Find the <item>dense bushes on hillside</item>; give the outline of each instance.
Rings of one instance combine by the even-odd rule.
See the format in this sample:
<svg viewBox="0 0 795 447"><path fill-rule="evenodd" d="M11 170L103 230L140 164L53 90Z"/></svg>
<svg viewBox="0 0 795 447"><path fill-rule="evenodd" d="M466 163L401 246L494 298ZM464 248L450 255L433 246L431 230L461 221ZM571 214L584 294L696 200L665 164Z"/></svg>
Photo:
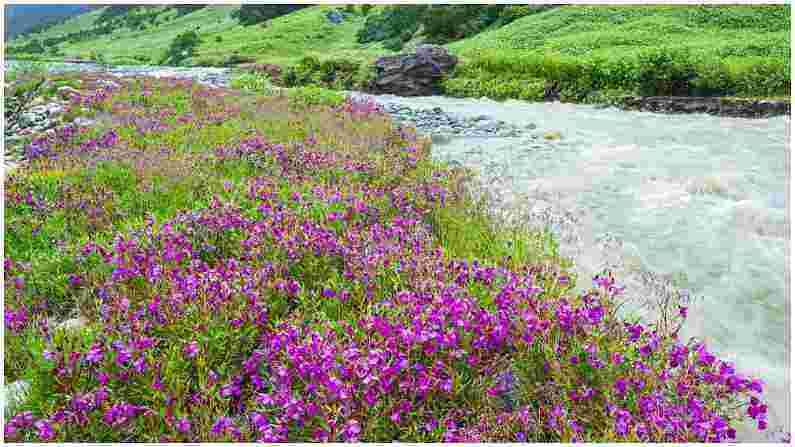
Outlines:
<svg viewBox="0 0 795 447"><path fill-rule="evenodd" d="M419 19L427 7L423 5L402 5L384 8L379 14L369 14L364 25L357 33L357 39L359 43L383 42L386 49L399 50L405 42L409 40L417 30L419 26Z"/></svg>
<svg viewBox="0 0 795 447"><path fill-rule="evenodd" d="M37 39L33 39L21 45L11 46L7 48L7 52L12 54L17 53L38 54L44 52L44 47L41 41Z"/></svg>
<svg viewBox="0 0 795 447"><path fill-rule="evenodd" d="M531 79L542 79L556 85L562 99L573 101L579 101L600 90L620 90L628 94L653 95L683 95L702 96L723 95L761 96L790 95L790 60L775 58L749 58L739 61L712 59L703 59L685 49L660 47L645 49L633 55L617 55L613 57L576 57L552 54L518 53L493 51L483 51L457 68L456 77L468 79L479 79L485 82L466 84L471 88L476 88L470 92L472 96L489 96L499 100L502 95L486 86L491 85L498 86L512 80ZM460 80L447 92L462 95Z"/></svg>
<svg viewBox="0 0 795 447"><path fill-rule="evenodd" d="M175 37L166 54L161 62L162 64L177 65L194 54L195 48L200 44L200 39L197 33L191 30L180 34Z"/></svg>
<svg viewBox="0 0 795 447"><path fill-rule="evenodd" d="M382 41L387 49L398 50L421 28L423 36L429 41L443 43L473 35L491 26L502 26L518 18L555 7L555 5L540 5L536 6L518 5L401 5L384 8L379 14L370 15L357 36L359 43Z"/></svg>
<svg viewBox="0 0 795 447"><path fill-rule="evenodd" d="M244 5L238 10L233 13L233 17L237 19L241 25L251 25L259 23L308 7L313 5L269 4L271 5Z"/></svg>
<svg viewBox="0 0 795 447"><path fill-rule="evenodd" d="M294 87L314 85L318 85L329 88L348 90L362 87L366 80L366 65L361 64L341 58L329 59L322 61L315 57L304 57L298 64L287 67L280 83L286 87Z"/></svg>
<svg viewBox="0 0 795 447"><path fill-rule="evenodd" d="M170 6L169 8L174 10L177 12L177 16L180 17L202 9L208 5L193 5L185 4L183 5L178 5Z"/></svg>

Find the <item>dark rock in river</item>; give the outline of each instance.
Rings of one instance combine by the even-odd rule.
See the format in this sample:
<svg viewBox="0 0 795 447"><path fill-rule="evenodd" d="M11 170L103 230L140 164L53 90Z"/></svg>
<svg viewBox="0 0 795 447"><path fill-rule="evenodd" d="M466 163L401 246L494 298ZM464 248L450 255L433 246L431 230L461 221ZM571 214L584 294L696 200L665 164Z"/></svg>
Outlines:
<svg viewBox="0 0 795 447"><path fill-rule="evenodd" d="M381 57L375 62L376 76L372 87L373 93L384 94L392 94L400 96L426 96L440 93L439 81L446 75L450 73L458 61L457 57L449 54L444 47L430 45L420 45L413 54L405 54L393 56Z"/></svg>

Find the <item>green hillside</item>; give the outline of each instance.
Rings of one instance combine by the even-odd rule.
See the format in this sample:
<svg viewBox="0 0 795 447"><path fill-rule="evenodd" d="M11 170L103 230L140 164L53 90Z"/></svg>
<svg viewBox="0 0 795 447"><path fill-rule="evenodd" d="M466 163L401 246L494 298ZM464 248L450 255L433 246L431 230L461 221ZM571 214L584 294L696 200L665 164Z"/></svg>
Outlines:
<svg viewBox="0 0 795 447"><path fill-rule="evenodd" d="M147 8L151 10L163 10L157 17L157 25L148 25L143 29L120 28L107 35L101 35L89 40L60 43L57 47L59 58L91 58L95 53L112 63L156 63L165 53L176 36L186 31L196 31L201 41L193 57L188 60L187 64L220 65L232 54L251 58L258 62L285 64L296 62L305 56L312 55L324 58L332 56L360 60L388 53L378 44L361 45L356 42L356 33L366 19L361 14L346 14L345 19L341 24L333 24L326 17L327 12L337 8L330 6L320 6L304 9L269 21L265 24L242 26L232 15L238 6L212 6L178 17L175 11L162 8ZM99 10L81 16L39 34L12 41L11 46L22 46L33 40L41 41L92 27L103 10Z"/></svg>
<svg viewBox="0 0 795 447"><path fill-rule="evenodd" d="M183 46L168 50L178 35L183 37L191 52L168 61L189 65L233 65L242 61L294 66L308 56L322 60L347 61L356 65L369 64L379 56L396 52L404 43L441 42L462 59L453 77L444 84L449 95L542 100L551 93L567 101L602 102L617 94L788 97L790 93L790 14L789 5L739 6L562 6L549 9L516 5L508 7L482 7L470 6L464 20L454 7L406 6L374 7L367 14L360 8L326 5L305 8L258 24L243 26L234 15L240 6L212 6L181 15L171 7L132 8L114 29L99 29L105 8L75 18L36 35L14 40L6 47L14 57L24 57L27 50L35 51L37 42L43 43L35 57L96 59L118 64L162 64L168 51L183 52ZM341 23L332 23L327 15L334 10L345 15ZM317 82L323 75L304 75L305 82ZM68 37L89 30L88 36Z"/></svg>
<svg viewBox="0 0 795 447"><path fill-rule="evenodd" d="M552 82L564 85L564 94L581 95L591 90L611 89L636 90L648 94L671 94L666 88L690 89L689 93L707 94L722 92L750 95L789 95L790 71L790 6L617 6L613 7L566 6L522 18L499 29L485 31L471 38L452 43L448 46L466 62L458 71L458 79L449 86L464 93L496 94L506 96L539 95L539 86ZM521 91L534 79L539 81L535 90ZM517 80L513 91L506 81Z"/></svg>

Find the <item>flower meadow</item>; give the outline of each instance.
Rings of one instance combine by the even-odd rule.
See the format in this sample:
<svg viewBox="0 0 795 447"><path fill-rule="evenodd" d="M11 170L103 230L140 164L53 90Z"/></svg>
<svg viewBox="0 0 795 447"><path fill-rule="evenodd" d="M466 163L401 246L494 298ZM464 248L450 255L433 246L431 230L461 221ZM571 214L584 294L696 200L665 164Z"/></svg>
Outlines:
<svg viewBox="0 0 795 447"><path fill-rule="evenodd" d="M678 325L632 320L619 316L620 279L607 272L594 278L576 278L546 232L522 232L485 218L469 186L472 173L431 160L429 140L394 125L376 103L346 99L320 105L299 95L262 96L231 89L210 89L184 80L136 78L108 82L99 76L79 75L80 94L71 98L70 116L92 119L92 126L65 125L31 139L25 149L28 162L5 178L5 381L29 380L28 398L4 423L4 440L20 442L355 442L382 441L449 442L732 442L743 419L766 429L763 384L716 357L702 341L681 341L676 332L687 315L686 307L677 308ZM588 292L574 293L576 281L593 282Z"/></svg>

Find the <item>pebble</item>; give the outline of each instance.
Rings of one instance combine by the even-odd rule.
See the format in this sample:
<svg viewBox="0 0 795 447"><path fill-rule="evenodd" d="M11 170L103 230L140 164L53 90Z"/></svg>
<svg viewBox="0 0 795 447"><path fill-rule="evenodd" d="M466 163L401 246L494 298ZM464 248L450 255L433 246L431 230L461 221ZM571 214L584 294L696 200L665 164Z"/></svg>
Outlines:
<svg viewBox="0 0 795 447"><path fill-rule="evenodd" d="M554 131L549 131L551 132L546 132L543 134L543 138L547 140L558 140L562 138L562 136L560 132Z"/></svg>
<svg viewBox="0 0 795 447"><path fill-rule="evenodd" d="M87 127L92 125L96 122L95 121L84 117L79 117L75 118L74 123L75 125L83 127Z"/></svg>
<svg viewBox="0 0 795 447"><path fill-rule="evenodd" d="M501 120L497 120L485 114L475 116L463 117L446 112L440 107L434 107L430 109L413 109L403 105L388 102L383 104L386 112L390 114L396 122L408 126L415 127L419 133L434 135L474 137L497 137L508 138L521 136L526 130L536 128L527 126L521 127L512 125Z"/></svg>

